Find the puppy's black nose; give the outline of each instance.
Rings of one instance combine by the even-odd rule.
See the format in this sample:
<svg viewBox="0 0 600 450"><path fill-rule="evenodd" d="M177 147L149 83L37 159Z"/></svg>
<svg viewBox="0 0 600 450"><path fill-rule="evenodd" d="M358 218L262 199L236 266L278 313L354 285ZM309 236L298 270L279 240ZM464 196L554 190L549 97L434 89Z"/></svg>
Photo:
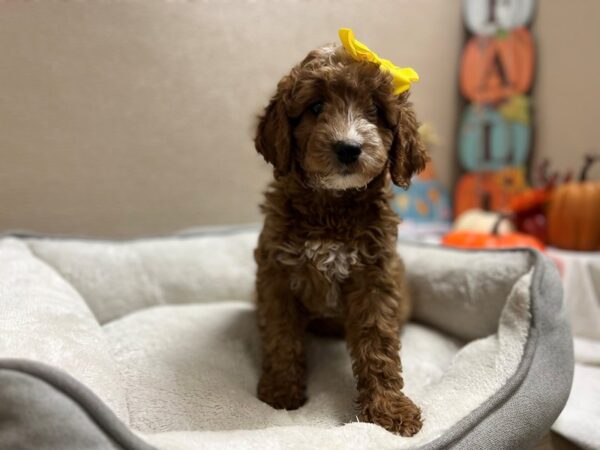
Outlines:
<svg viewBox="0 0 600 450"><path fill-rule="evenodd" d="M339 141L334 144L334 150L336 154L339 161L344 164L350 164L356 161L361 153L361 145L355 142L349 141Z"/></svg>

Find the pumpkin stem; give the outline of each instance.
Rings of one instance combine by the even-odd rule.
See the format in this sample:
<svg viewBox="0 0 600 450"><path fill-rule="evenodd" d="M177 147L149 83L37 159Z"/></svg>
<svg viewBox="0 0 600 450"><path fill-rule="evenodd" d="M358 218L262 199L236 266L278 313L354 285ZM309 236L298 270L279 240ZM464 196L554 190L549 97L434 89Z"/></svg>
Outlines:
<svg viewBox="0 0 600 450"><path fill-rule="evenodd" d="M510 220L513 218L513 214L507 213L499 213L497 218L492 228L491 234L495 236L499 236L499 228L501 224L504 220Z"/></svg>
<svg viewBox="0 0 600 450"><path fill-rule="evenodd" d="M579 180L579 182L583 182L587 180L588 174L589 171L591 166L598 160L600 160L600 155L598 155L586 154L584 158L584 164L580 173Z"/></svg>

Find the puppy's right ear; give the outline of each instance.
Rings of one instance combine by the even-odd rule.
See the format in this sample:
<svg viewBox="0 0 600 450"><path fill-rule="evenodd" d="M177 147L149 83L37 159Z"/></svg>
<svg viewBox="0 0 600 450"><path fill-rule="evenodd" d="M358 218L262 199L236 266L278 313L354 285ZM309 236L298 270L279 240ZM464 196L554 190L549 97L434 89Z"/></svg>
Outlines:
<svg viewBox="0 0 600 450"><path fill-rule="evenodd" d="M292 143L290 119L288 117L285 107L285 99L289 92L288 86L291 80L286 76L279 84L277 92L271 100L264 113L260 118L255 139L255 147L258 153L262 155L267 162L273 165L279 175L284 175L289 172L291 164L291 149Z"/></svg>

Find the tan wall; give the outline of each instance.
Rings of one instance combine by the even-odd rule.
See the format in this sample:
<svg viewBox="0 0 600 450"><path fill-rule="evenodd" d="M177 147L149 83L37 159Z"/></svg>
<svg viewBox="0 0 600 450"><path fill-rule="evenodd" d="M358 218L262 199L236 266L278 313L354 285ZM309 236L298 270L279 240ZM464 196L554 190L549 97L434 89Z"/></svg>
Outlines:
<svg viewBox="0 0 600 450"><path fill-rule="evenodd" d="M600 154L600 0L539 0L538 13L534 29L536 35L539 52L539 64L535 89L536 121L537 128L534 164L546 157L550 159L553 167L563 172L570 169L578 173L584 153L594 149L595 154ZM592 178L600 180L600 166L591 171Z"/></svg>
<svg viewBox="0 0 600 450"><path fill-rule="evenodd" d="M266 103L280 77L312 48L337 39L338 26L351 26L370 46L399 64L415 66L422 75L422 82L414 88L414 99L421 117L435 122L448 145L452 144L455 97L455 64L460 44L459 3L445 0L309 1L220 1L174 2L147 0L142 1L30 2L3 2L0 6L0 229L26 229L50 233L122 236L168 232L197 225L259 221L257 203L271 173L253 149L252 139L255 116ZM450 167L450 152L444 149L435 154L441 168ZM445 179L451 175L442 169Z"/></svg>
<svg viewBox="0 0 600 450"><path fill-rule="evenodd" d="M363 40L396 63L415 67L423 77L412 93L420 118L434 123L443 141L433 156L440 176L448 185L452 178L457 89L457 63L461 46L460 0L282 0L248 0L172 2L159 0L58 2L50 1L0 2L0 230L25 229L48 233L123 236L169 232L202 224L237 223L259 220L257 204L271 172L254 152L251 141L256 115L265 104L279 77L311 48L335 39L338 26L352 26ZM537 154L550 155L555 166L578 166L578 153L598 145L598 57L600 3L596 0L542 0L536 27L540 56L540 70L536 90Z"/></svg>

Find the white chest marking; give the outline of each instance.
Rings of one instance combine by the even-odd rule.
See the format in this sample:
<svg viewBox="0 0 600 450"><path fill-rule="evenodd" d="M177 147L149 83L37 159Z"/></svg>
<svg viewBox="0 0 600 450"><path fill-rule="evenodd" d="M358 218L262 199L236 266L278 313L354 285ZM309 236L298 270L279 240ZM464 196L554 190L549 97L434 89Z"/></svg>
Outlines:
<svg viewBox="0 0 600 450"><path fill-rule="evenodd" d="M278 261L285 265L294 266L310 263L319 270L328 281L342 281L348 277L352 266L358 264L358 250L349 248L346 244L336 241L306 241L303 247L284 244L279 247L280 251L277 257Z"/></svg>
<svg viewBox="0 0 600 450"><path fill-rule="evenodd" d="M306 264L310 264L316 268L328 282L329 288L325 297L328 308L336 308L338 304L340 289L339 283L343 281L349 277L352 267L359 263L359 258L358 251L339 241L306 241L303 246L296 246L289 244L284 244L278 247L280 251L277 256L278 261L285 265L299 267ZM292 290L298 290L299 280L294 277L291 281Z"/></svg>

